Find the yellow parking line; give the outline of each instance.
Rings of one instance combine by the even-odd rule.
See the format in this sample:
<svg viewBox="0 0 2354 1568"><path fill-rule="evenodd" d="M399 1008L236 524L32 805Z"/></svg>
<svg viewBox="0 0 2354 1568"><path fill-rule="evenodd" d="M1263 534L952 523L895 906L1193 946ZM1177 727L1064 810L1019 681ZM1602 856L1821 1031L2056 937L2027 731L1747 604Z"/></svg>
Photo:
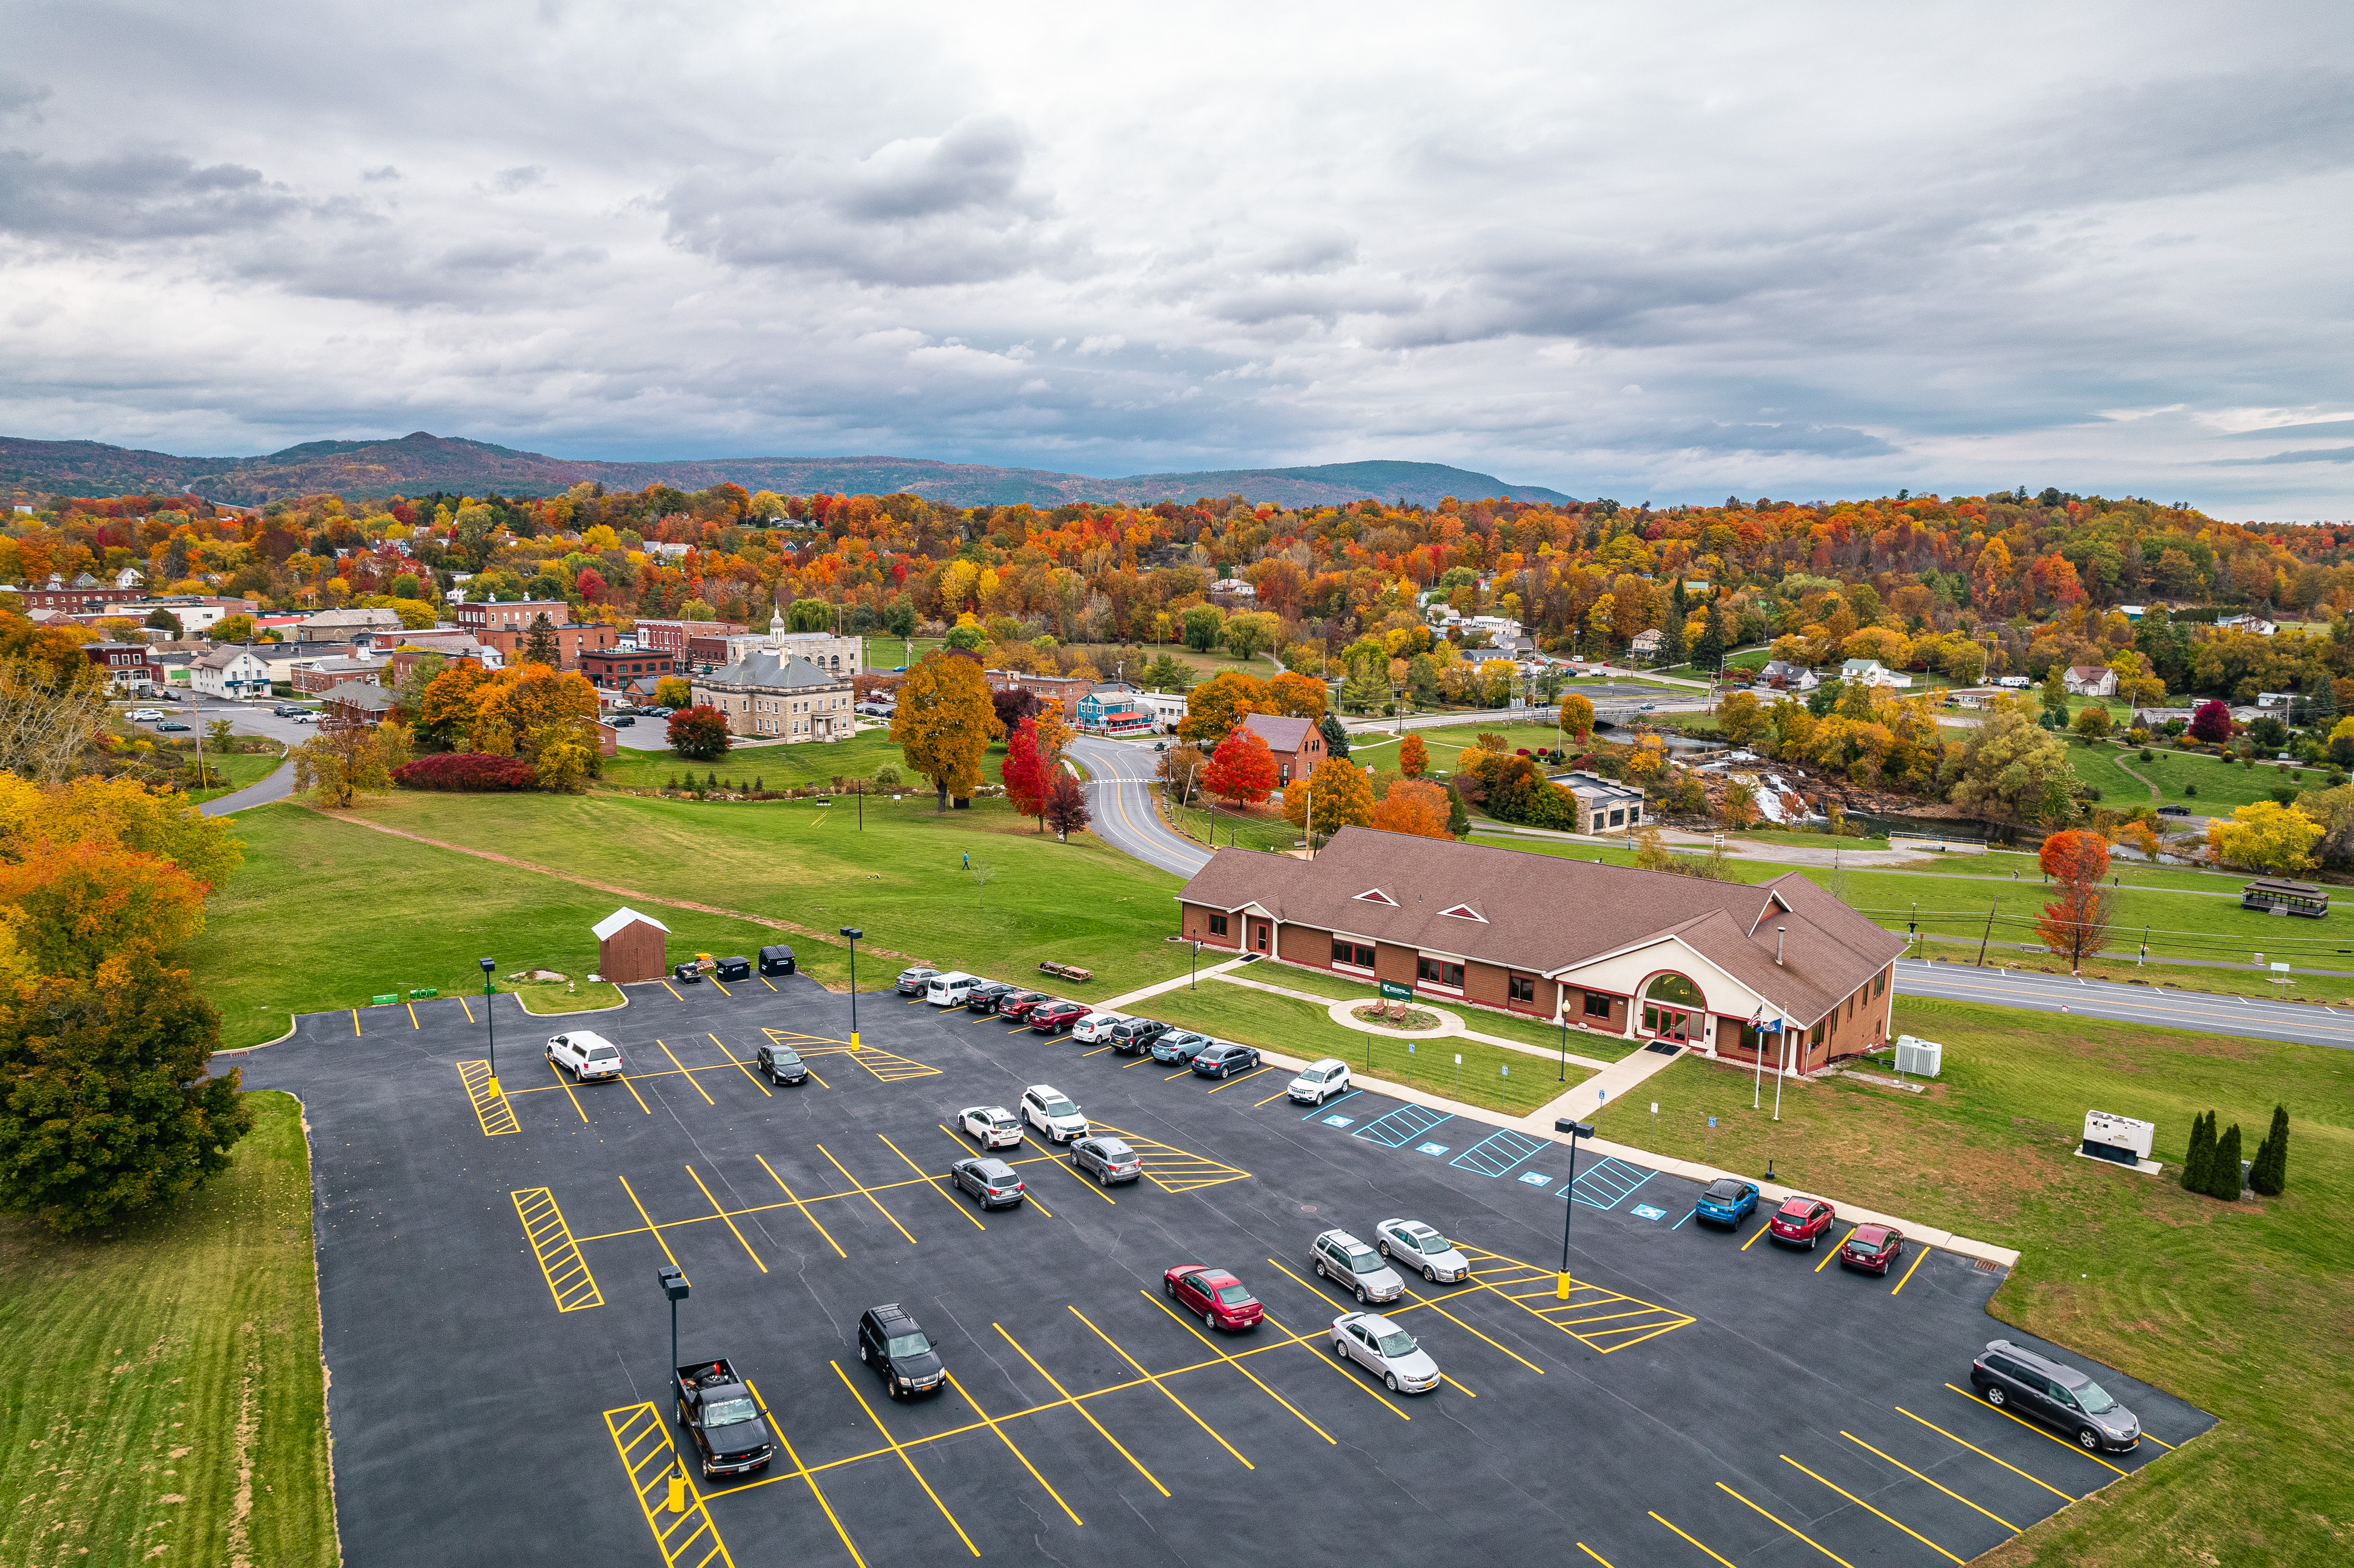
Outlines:
<svg viewBox="0 0 2354 1568"><path fill-rule="evenodd" d="M1736 1568L1728 1560L1699 1542L1654 1510L1649 1510L1649 1516L1725 1568Z"/></svg>
<svg viewBox="0 0 2354 1568"><path fill-rule="evenodd" d="M1148 1371L1106 1333L1075 1307L1066 1304L1066 1308L1111 1348L1137 1372L1149 1381L1242 1464L1247 1468L1255 1469L1255 1466L1152 1373Z"/></svg>
<svg viewBox="0 0 2354 1568"><path fill-rule="evenodd" d="M1716 1483L1717 1487L1832 1561L1840 1564L1840 1568L1854 1568L1851 1564L1799 1531L1720 1481Z"/></svg>
<svg viewBox="0 0 2354 1568"><path fill-rule="evenodd" d="M2064 1448L2088 1458L2120 1476L2131 1473L2074 1443L2062 1439L2006 1409L2001 1408L1980 1397L1948 1383L1946 1386L1974 1403L2005 1416Z"/></svg>
<svg viewBox="0 0 2354 1568"><path fill-rule="evenodd" d="M888 1212L864 1185L861 1183L822 1145L815 1145L819 1150L854 1186L862 1194L867 1196L870 1202L884 1217L890 1222L911 1245L916 1245L916 1239Z"/></svg>
<svg viewBox="0 0 2354 1568"><path fill-rule="evenodd" d="M2052 1487L2017 1467L1967 1441L1901 1406L1892 1407L1912 1419L2030 1481L2048 1491L2069 1501L2082 1500L2072 1494Z"/></svg>
<svg viewBox="0 0 2354 1568"><path fill-rule="evenodd" d="M1472 1327L1447 1310L1435 1299L1423 1297L1408 1288L1406 1294L1413 1297L1418 1304L1436 1311L1540 1375L1544 1375L1544 1370Z"/></svg>
<svg viewBox="0 0 2354 1568"><path fill-rule="evenodd" d="M2167 1443L2156 1437L2145 1430L2142 1435L2144 1439L2156 1444L2159 1446L2170 1452L2175 1450L2177 1446Z"/></svg>
<svg viewBox="0 0 2354 1568"><path fill-rule="evenodd" d="M716 988L721 991L722 994L732 998L732 992L727 991L724 985L716 980L715 975L711 982Z"/></svg>
<svg viewBox="0 0 2354 1568"><path fill-rule="evenodd" d="M924 1183L941 1194L960 1215L985 1231L986 1225L974 1215L962 1208L961 1202L948 1190L937 1185L942 1179L925 1172L886 1137L878 1133L878 1137L920 1177L924 1178Z"/></svg>
<svg viewBox="0 0 2354 1568"><path fill-rule="evenodd" d="M772 992L777 992L778 989L764 976L761 976L762 983L771 990Z"/></svg>
<svg viewBox="0 0 2354 1568"><path fill-rule="evenodd" d="M1309 1346L1317 1363L1339 1373L1353 1387L1373 1397L1403 1420L1411 1421L1411 1417L1378 1389L1368 1385L1356 1373L1353 1364L1328 1361L1321 1349L1331 1330L1328 1325L1309 1334L1298 1334L1263 1308L1263 1317L1280 1331ZM1318 1292L1320 1300L1325 1300Z"/></svg>
<svg viewBox="0 0 2354 1568"><path fill-rule="evenodd" d="M1759 1228L1743 1245L1739 1250L1744 1252L1758 1239L1768 1232L1772 1226L1770 1218L1766 1224Z"/></svg>
<svg viewBox="0 0 2354 1568"><path fill-rule="evenodd" d="M707 1036L730 1062L737 1065L748 1079L766 1096L773 1098L773 1095L767 1085L763 1084L744 1061L733 1057L732 1053L713 1033L706 1032Z"/></svg>
<svg viewBox="0 0 2354 1568"><path fill-rule="evenodd" d="M989 1416L950 1372L946 1374L950 1384L1024 1467L1063 1510L1076 1526L1083 1526L1084 1522L1040 1473L1035 1467L1004 1432L996 1421Z"/></svg>
<svg viewBox="0 0 2354 1568"><path fill-rule="evenodd" d="M2020 1528L1957 1493L1842 1429L1840 1435L1891 1464L1978 1512L2014 1533L2020 1533Z"/></svg>
<svg viewBox="0 0 2354 1568"><path fill-rule="evenodd" d="M1857 1227L1851 1227L1846 1237L1842 1237L1840 1244L1833 1249L1831 1253L1817 1265L1813 1272L1819 1274L1829 1264L1836 1259L1840 1254L1840 1247L1844 1246L1847 1240L1852 1237Z"/></svg>
<svg viewBox="0 0 2354 1568"><path fill-rule="evenodd" d="M799 1458L779 1424L771 1418L769 1425L817 1500L857 1568L865 1568L863 1558L819 1485L814 1476Z"/></svg>
<svg viewBox="0 0 2354 1568"><path fill-rule="evenodd" d="M691 1165L684 1169L712 1205L714 1210L742 1245L762 1273L769 1273L765 1264L749 1245L732 1219L712 1194Z"/></svg>
<svg viewBox="0 0 2354 1568"><path fill-rule="evenodd" d="M1921 1262L1933 1248L1924 1245L1919 1248L1914 1260L1891 1292L1892 1296L1901 1291Z"/></svg>
<svg viewBox="0 0 2354 1568"><path fill-rule="evenodd" d="M999 1324L993 1322L992 1326L1055 1391L1063 1402L1076 1410L1165 1498L1172 1496L1145 1467L1098 1422L1078 1399L1074 1396Z"/></svg>
<svg viewBox="0 0 2354 1568"><path fill-rule="evenodd" d="M716 1107L716 1103L695 1077L693 1072L685 1067L665 1044L657 1037L656 1044L673 1063L679 1072L687 1077L689 1082L708 1103Z"/></svg>
<svg viewBox="0 0 2354 1568"><path fill-rule="evenodd" d="M1851 1493L1833 1483L1786 1455L1781 1455L1783 1460L1857 1505L1865 1509L1958 1565L1965 1561Z"/></svg>
<svg viewBox="0 0 2354 1568"><path fill-rule="evenodd" d="M1284 1097L1288 1091L1287 1087L1285 1091L1256 1103L1253 1108L1257 1108L1267 1104Z"/></svg>
<svg viewBox="0 0 2354 1568"><path fill-rule="evenodd" d="M461 1007L464 1011L469 1023L475 1022L472 1014L470 1004L465 997L461 995Z"/></svg>
<svg viewBox="0 0 2354 1568"><path fill-rule="evenodd" d="M662 983L673 998L683 1001L684 998L672 988L667 980L658 980L658 983Z"/></svg>
<svg viewBox="0 0 2354 1568"><path fill-rule="evenodd" d="M359 1036L361 1033L357 1011L355 1007L351 1011L355 1037Z"/></svg>
<svg viewBox="0 0 2354 1568"><path fill-rule="evenodd" d="M638 1093L627 1074L621 1074L620 1079L640 1105L642 1111L651 1116L651 1108Z"/></svg>
<svg viewBox="0 0 2354 1568"><path fill-rule="evenodd" d="M562 1088L573 1104L583 1123L587 1124L588 1120L572 1086L566 1082L561 1068L551 1061L547 1064L556 1078L557 1086Z"/></svg>
<svg viewBox="0 0 2354 1568"><path fill-rule="evenodd" d="M1331 1444L1337 1446L1337 1440L1259 1379L1238 1361L1204 1335L1193 1324L1147 1291L1140 1289L1139 1293L1192 1333L1223 1361L1232 1366Z"/></svg>
<svg viewBox="0 0 2354 1568"><path fill-rule="evenodd" d="M416 1016L412 1001L407 1004L408 1014L411 1019L413 1030L420 1028Z"/></svg>
<svg viewBox="0 0 2354 1568"><path fill-rule="evenodd" d="M1576 1544L1579 1550L1584 1552L1605 1568L1613 1568L1612 1564L1580 1541Z"/></svg>
<svg viewBox="0 0 2354 1568"><path fill-rule="evenodd" d="M1083 1056L1090 1056L1114 1049L1112 1045L1105 1045L1083 1054Z"/></svg>
<svg viewBox="0 0 2354 1568"><path fill-rule="evenodd" d="M798 1198L769 1165L764 1157L755 1154L758 1160L791 1202L816 1229L819 1233L836 1252L838 1256L846 1259L846 1255L802 1201Z"/></svg>
<svg viewBox="0 0 2354 1568"><path fill-rule="evenodd" d="M1187 1075L1193 1071L1189 1064L1179 1072L1169 1075L1164 1077L1164 1081L1172 1081L1175 1076Z"/></svg>
<svg viewBox="0 0 2354 1568"><path fill-rule="evenodd" d="M623 1186L626 1193L644 1221L647 1228L655 1235L658 1244L673 1267L679 1267L684 1273L662 1234L661 1228L654 1224L627 1181L626 1177L617 1174L617 1178Z"/></svg>
<svg viewBox="0 0 2354 1568"><path fill-rule="evenodd" d="M1207 1092L1214 1095L1234 1084L1243 1083L1264 1073L1275 1069L1271 1065L1260 1067L1242 1077L1223 1082Z"/></svg>
<svg viewBox="0 0 2354 1568"><path fill-rule="evenodd" d="M836 1362L829 1361L846 1389L854 1395L881 1435L929 1497L942 1516L957 1532L973 1556L980 1557L978 1549L917 1467L905 1449L888 1432L872 1408Z"/></svg>
<svg viewBox="0 0 2354 1568"><path fill-rule="evenodd" d="M1152 1063L1156 1059L1148 1052L1142 1054L1135 1061L1123 1065L1120 1070L1130 1070L1138 1066Z"/></svg>

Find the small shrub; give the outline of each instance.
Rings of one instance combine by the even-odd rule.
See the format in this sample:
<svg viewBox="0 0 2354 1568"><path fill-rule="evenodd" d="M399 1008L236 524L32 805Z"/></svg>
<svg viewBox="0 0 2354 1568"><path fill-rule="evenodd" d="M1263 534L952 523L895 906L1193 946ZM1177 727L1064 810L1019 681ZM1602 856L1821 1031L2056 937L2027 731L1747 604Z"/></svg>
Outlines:
<svg viewBox="0 0 2354 1568"><path fill-rule="evenodd" d="M2198 786L2194 783L2185 783L2183 792L2186 797L2195 797L2198 793Z"/></svg>
<svg viewBox="0 0 2354 1568"><path fill-rule="evenodd" d="M419 789L462 792L507 791L534 789L536 780L531 765L520 758L477 753L440 753L419 758L394 769L393 778L398 787Z"/></svg>
<svg viewBox="0 0 2354 1568"><path fill-rule="evenodd" d="M753 789L756 794L764 793L765 789L764 782L761 776L756 776L753 785Z"/></svg>
<svg viewBox="0 0 2354 1568"><path fill-rule="evenodd" d="M2139 761L2147 762L2154 761L2154 753L2148 747L2143 747L2138 753Z"/></svg>
<svg viewBox="0 0 2354 1568"><path fill-rule="evenodd" d="M715 769L708 774L705 783L706 789L716 789L720 785Z"/></svg>

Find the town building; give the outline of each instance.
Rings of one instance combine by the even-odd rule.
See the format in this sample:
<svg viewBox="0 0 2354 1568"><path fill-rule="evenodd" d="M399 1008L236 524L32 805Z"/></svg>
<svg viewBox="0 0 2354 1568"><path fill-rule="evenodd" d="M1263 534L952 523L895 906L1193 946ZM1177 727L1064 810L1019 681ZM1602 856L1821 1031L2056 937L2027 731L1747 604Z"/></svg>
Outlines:
<svg viewBox="0 0 2354 1568"><path fill-rule="evenodd" d="M168 610L180 624L184 635L192 635L208 630L223 620L235 615L252 613L257 607L250 601L222 597L184 595L138 598L109 606L108 612L142 622L157 609Z"/></svg>
<svg viewBox="0 0 2354 1568"><path fill-rule="evenodd" d="M419 663L432 658L443 661L442 668L461 659L473 661L488 672L504 668L503 657L496 652L469 641L463 644L441 643L428 647L403 645L382 653L383 664L377 683L398 691Z"/></svg>
<svg viewBox="0 0 2354 1568"><path fill-rule="evenodd" d="M82 644L84 656L104 672L111 690L143 695L154 691L160 685L160 674L146 643L111 641Z"/></svg>
<svg viewBox="0 0 2354 1568"><path fill-rule="evenodd" d="M2070 694L2094 697L2107 697L2115 694L2118 680L2117 672L2104 666L2071 666L2064 671L2062 682L2064 690Z"/></svg>
<svg viewBox="0 0 2354 1568"><path fill-rule="evenodd" d="M1090 679L1031 673L1018 671L992 670L983 672L991 691L1028 691L1044 704L1058 708L1066 722L1079 724L1081 701L1099 688L1099 683Z"/></svg>
<svg viewBox="0 0 2354 1568"><path fill-rule="evenodd" d="M373 726L381 722L393 713L398 705L392 694L374 683L345 682L323 694L322 706L325 716L335 722Z"/></svg>
<svg viewBox="0 0 2354 1568"><path fill-rule="evenodd" d="M1807 1074L1889 1039L1893 964L1904 943L1795 871L1761 885L1732 884L1347 826L1311 861L1224 848L1179 892L1182 938L1348 977L1409 986L1419 996L1694 1050L1712 1057Z"/></svg>
<svg viewBox="0 0 2354 1568"><path fill-rule="evenodd" d="M1657 629L1647 629L1637 633L1628 642L1628 653L1635 658L1647 660L1659 658L1664 647L1664 632Z"/></svg>
<svg viewBox="0 0 2354 1568"><path fill-rule="evenodd" d="M93 613L140 599L144 590L137 583L124 584L120 581L106 582L87 572L79 573L69 583L61 573L52 572L42 584L13 588L22 599L24 610L50 609L76 613Z"/></svg>
<svg viewBox="0 0 2354 1568"><path fill-rule="evenodd" d="M361 631L399 630L403 625L397 611L386 607L353 607L323 610L304 618L300 626L300 633L302 641L351 642Z"/></svg>
<svg viewBox="0 0 2354 1568"><path fill-rule="evenodd" d="M1315 766L1326 757L1326 743L1316 719L1253 713L1246 715L1241 725L1267 742L1278 765L1279 788L1311 776Z"/></svg>
<svg viewBox="0 0 2354 1568"><path fill-rule="evenodd" d="M695 662L714 662L722 666L738 662L745 652L764 649L783 652L846 679L864 673L862 638L837 635L826 632L778 632L773 622L770 631L765 634L740 632L728 635L715 647L704 637L690 637L689 656Z"/></svg>
<svg viewBox="0 0 2354 1568"><path fill-rule="evenodd" d="M2253 614L2243 614L2220 620L2214 623L2218 630L2233 630L2251 635L2270 638L2277 632L2277 623Z"/></svg>
<svg viewBox="0 0 2354 1568"><path fill-rule="evenodd" d="M1172 731L1187 714L1184 694L1147 692L1129 683L1101 683L1076 703L1076 726L1091 733L1145 733Z"/></svg>
<svg viewBox="0 0 2354 1568"><path fill-rule="evenodd" d="M292 663L284 679L295 694L306 696L321 696L349 681L382 685L386 663L382 659L332 655Z"/></svg>
<svg viewBox="0 0 2354 1568"><path fill-rule="evenodd" d="M583 651L578 659L578 672L601 691L620 691L637 686L648 679L655 680L683 673L683 661L671 652L628 644Z"/></svg>
<svg viewBox="0 0 2354 1568"><path fill-rule="evenodd" d="M744 650L746 657L722 670L690 676L693 703L716 707L724 716L731 734L749 737L774 737L790 742L845 740L854 732L854 687L848 675L837 675L787 650L789 639L780 612L771 620L771 638L766 645Z"/></svg>
<svg viewBox="0 0 2354 1568"><path fill-rule="evenodd" d="M559 673L576 670L584 652L617 646L619 635L615 627L607 623L581 625L552 623L545 629L555 640L557 655L556 668ZM519 662L524 657L528 644L536 628L529 624L520 629L497 624L476 633L482 646L496 651L506 663Z"/></svg>
<svg viewBox="0 0 2354 1568"><path fill-rule="evenodd" d="M567 600L541 600L461 602L453 607L451 613L458 628L473 633L479 641L489 641L483 633L493 629L520 630L527 629L543 615L554 625L569 624L573 611Z"/></svg>
<svg viewBox="0 0 2354 1568"><path fill-rule="evenodd" d="M1846 683L1902 689L1909 688L1914 683L1911 674L1891 671L1876 660L1855 658L1845 661L1840 669L1840 679Z"/></svg>
<svg viewBox="0 0 2354 1568"><path fill-rule="evenodd" d="M1555 777L1552 781L1568 790L1578 801L1577 829L1590 832L1631 832L1642 825L1646 792L1640 788L1614 781L1588 772L1575 771Z"/></svg>
<svg viewBox="0 0 2354 1568"><path fill-rule="evenodd" d="M1819 678L1813 670L1804 665L1787 661L1770 661L1757 671L1755 684L1776 690L1799 692L1811 691L1819 685Z"/></svg>
<svg viewBox="0 0 2354 1568"><path fill-rule="evenodd" d="M1255 586L1248 581L1237 578L1222 578L1211 584L1208 591L1212 603L1240 610L1254 610L1257 607L1257 595Z"/></svg>
<svg viewBox="0 0 2354 1568"><path fill-rule="evenodd" d="M198 694L238 699L269 695L272 684L269 665L248 647L229 646L213 650L190 661L190 687Z"/></svg>
<svg viewBox="0 0 2354 1568"><path fill-rule="evenodd" d="M622 906L591 927L599 944L598 977L610 983L631 983L663 979L668 972L664 944L670 929L659 920Z"/></svg>
<svg viewBox="0 0 2354 1568"><path fill-rule="evenodd" d="M687 654L690 638L710 637L722 639L749 633L750 628L747 624L723 621L692 621L678 620L639 619L632 625L638 645L681 655Z"/></svg>

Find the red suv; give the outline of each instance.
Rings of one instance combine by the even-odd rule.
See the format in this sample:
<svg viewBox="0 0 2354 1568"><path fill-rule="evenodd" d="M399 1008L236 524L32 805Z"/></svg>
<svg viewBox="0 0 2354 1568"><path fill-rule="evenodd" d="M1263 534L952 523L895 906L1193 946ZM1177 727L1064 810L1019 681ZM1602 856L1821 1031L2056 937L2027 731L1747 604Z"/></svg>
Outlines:
<svg viewBox="0 0 2354 1568"><path fill-rule="evenodd" d="M1052 1000L1049 993L1035 991L1015 991L999 999L996 1010L999 1015L1011 1020L1021 1020L1034 1007Z"/></svg>
<svg viewBox="0 0 2354 1568"><path fill-rule="evenodd" d="M1079 1020L1087 1016L1091 1010L1084 1004L1066 1001L1049 1001L1034 1005L1026 1014L1032 1032L1044 1034L1067 1033Z"/></svg>
<svg viewBox="0 0 2354 1568"><path fill-rule="evenodd" d="M1831 1204L1820 1200L1794 1196L1784 1202L1770 1223L1770 1237L1776 1242L1789 1245L1804 1245L1810 1252L1815 1250L1823 1235L1835 1223L1835 1211Z"/></svg>
<svg viewBox="0 0 2354 1568"><path fill-rule="evenodd" d="M1186 1265L1171 1267L1164 1273L1164 1290L1180 1307L1201 1317L1205 1325L1238 1331L1255 1327L1263 1317L1263 1305L1230 1273L1207 1266Z"/></svg>

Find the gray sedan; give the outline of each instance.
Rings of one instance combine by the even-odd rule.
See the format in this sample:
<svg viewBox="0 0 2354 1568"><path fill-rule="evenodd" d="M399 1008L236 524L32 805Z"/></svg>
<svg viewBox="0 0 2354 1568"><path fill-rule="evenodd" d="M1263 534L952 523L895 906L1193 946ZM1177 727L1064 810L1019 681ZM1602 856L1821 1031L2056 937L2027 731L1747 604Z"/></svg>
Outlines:
<svg viewBox="0 0 2354 1568"><path fill-rule="evenodd" d="M1458 1284L1469 1277L1469 1263L1451 1242L1431 1227L1411 1219L1389 1218L1376 1225L1376 1245L1381 1254L1403 1269L1419 1272L1427 1282Z"/></svg>
<svg viewBox="0 0 2354 1568"><path fill-rule="evenodd" d="M1384 1316L1369 1313L1344 1313L1332 1322L1332 1349L1336 1358L1361 1363L1380 1377L1392 1393L1423 1393L1437 1387L1441 1376L1432 1358L1420 1348L1413 1337Z"/></svg>

